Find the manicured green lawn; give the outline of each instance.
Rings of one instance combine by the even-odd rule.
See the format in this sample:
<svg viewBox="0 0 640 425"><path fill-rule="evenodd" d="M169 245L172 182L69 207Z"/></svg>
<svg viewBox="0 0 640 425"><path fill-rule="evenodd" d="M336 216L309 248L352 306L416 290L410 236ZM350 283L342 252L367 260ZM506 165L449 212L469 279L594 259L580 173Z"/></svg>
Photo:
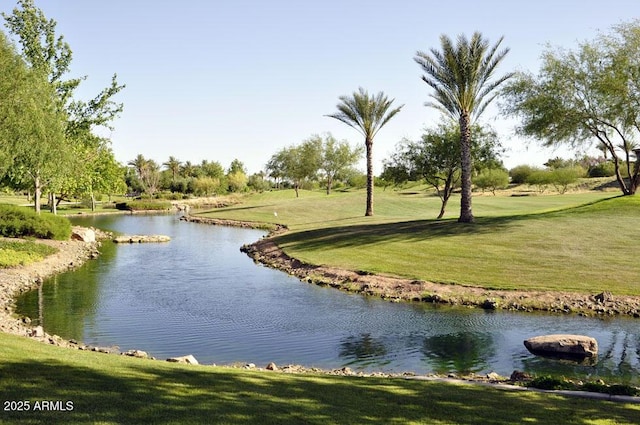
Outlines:
<svg viewBox="0 0 640 425"><path fill-rule="evenodd" d="M485 424L546 423L569 424L632 424L640 418L640 405L606 402L529 392L512 392L472 385L461 385L397 379L344 377L313 375L294 375L202 366L187 366L58 348L10 335L0 334L0 398L3 404L0 419L2 424L80 423L114 424L118 423L241 424L263 423L268 424L459 424L481 423ZM35 411L36 401L40 409L44 401L59 402L67 411ZM29 401L30 411L7 410L11 401ZM67 402L72 402L73 410L69 410Z"/></svg>
<svg viewBox="0 0 640 425"><path fill-rule="evenodd" d="M630 254L640 237L640 197L618 197L612 192L591 192L576 194L516 197L483 195L474 197L474 211L478 222L469 226L457 223L458 199L452 199L445 221L434 220L439 208L439 199L419 193L404 193L379 190L376 194L375 217L364 217L364 192L337 193L327 196L319 192L302 192L302 198L294 198L291 191L274 192L248 197L241 206L207 212L206 216L285 223L291 227L290 232L275 240L291 256L310 263L439 282L502 289L549 290L595 293L608 290L615 294L640 295L637 278L640 274L640 266Z"/></svg>

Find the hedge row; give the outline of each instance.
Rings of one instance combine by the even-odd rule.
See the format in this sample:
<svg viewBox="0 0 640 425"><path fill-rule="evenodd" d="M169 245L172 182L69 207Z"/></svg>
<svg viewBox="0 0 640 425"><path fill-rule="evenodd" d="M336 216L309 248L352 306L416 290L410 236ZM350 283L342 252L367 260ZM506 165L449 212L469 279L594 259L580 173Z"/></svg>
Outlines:
<svg viewBox="0 0 640 425"><path fill-rule="evenodd" d="M134 200L120 203L116 203L115 207L119 210L138 211L146 211L169 210L173 207L170 202L161 201L141 200Z"/></svg>
<svg viewBox="0 0 640 425"><path fill-rule="evenodd" d="M46 239L66 240L70 238L71 232L71 225L68 219L58 216L48 214L38 215L33 210L23 207L8 205L0 205L0 236L18 238L30 237Z"/></svg>

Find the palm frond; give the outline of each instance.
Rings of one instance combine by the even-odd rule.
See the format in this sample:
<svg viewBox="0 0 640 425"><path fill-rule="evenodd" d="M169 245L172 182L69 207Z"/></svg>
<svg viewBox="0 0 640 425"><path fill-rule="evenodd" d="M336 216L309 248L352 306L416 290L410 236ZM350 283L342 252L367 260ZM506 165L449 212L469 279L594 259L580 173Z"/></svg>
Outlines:
<svg viewBox="0 0 640 425"><path fill-rule="evenodd" d="M367 140L371 140L382 127L394 116L399 112L404 105L391 110L388 110L395 99L389 100L383 91L371 96L365 89L361 87L350 96L339 96L340 103L336 105L338 113L330 114L326 116L336 119L358 130Z"/></svg>
<svg viewBox="0 0 640 425"><path fill-rule="evenodd" d="M431 48L428 54L419 50L414 57L415 62L421 67L424 73L422 79L434 90L430 97L436 101L427 104L430 106L439 105L438 109L455 118L464 113L468 113L476 119L496 97L489 95L508 79L512 77L514 73L509 73L496 79L492 78L496 68L500 64L508 52L508 48L499 50L503 37L498 40L492 47L480 32L475 32L469 39L463 34L459 35L455 42L445 34L440 37L440 49Z"/></svg>

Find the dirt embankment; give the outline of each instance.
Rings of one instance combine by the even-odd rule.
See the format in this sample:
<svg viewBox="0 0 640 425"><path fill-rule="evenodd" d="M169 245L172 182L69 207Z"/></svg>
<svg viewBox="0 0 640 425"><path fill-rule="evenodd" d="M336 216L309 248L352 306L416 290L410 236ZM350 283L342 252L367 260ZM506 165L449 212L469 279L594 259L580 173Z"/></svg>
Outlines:
<svg viewBox="0 0 640 425"><path fill-rule="evenodd" d="M502 309L527 312L540 311L591 316L615 316L622 315L640 318L640 296L617 296L607 292L596 294L585 294L566 292L488 290L483 288L441 284L419 280L411 280L388 276L368 274L328 267L310 265L290 257L279 248L272 238L273 234L252 244L243 246L241 250L246 253L257 262L288 273L306 282L372 296L376 296L396 302L403 301L410 301L481 307L485 309Z"/></svg>

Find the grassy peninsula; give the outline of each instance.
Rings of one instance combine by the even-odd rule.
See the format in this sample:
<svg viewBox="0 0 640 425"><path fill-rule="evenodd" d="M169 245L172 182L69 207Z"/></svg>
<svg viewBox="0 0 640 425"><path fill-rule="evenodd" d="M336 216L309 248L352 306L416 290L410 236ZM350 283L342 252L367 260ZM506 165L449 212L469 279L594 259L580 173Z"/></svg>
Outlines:
<svg viewBox="0 0 640 425"><path fill-rule="evenodd" d="M327 265L374 274L389 275L441 283L497 289L532 291L567 291L596 294L605 290L620 295L640 295L637 280L640 269L636 261L630 260L629 251L640 237L640 197L620 197L610 192L593 191L561 195L525 196L520 197L487 195L474 197L474 208L478 221L473 224L458 224L455 219L458 199L452 199L446 220L435 221L440 201L417 190L405 191L379 190L376 194L376 216L364 217L362 206L363 193L358 191L337 193L328 196L319 192L303 192L297 200L291 191L271 192L249 197L242 205L208 211L202 215L207 217L278 223L287 225L291 230L273 240L290 256L314 265Z"/></svg>

